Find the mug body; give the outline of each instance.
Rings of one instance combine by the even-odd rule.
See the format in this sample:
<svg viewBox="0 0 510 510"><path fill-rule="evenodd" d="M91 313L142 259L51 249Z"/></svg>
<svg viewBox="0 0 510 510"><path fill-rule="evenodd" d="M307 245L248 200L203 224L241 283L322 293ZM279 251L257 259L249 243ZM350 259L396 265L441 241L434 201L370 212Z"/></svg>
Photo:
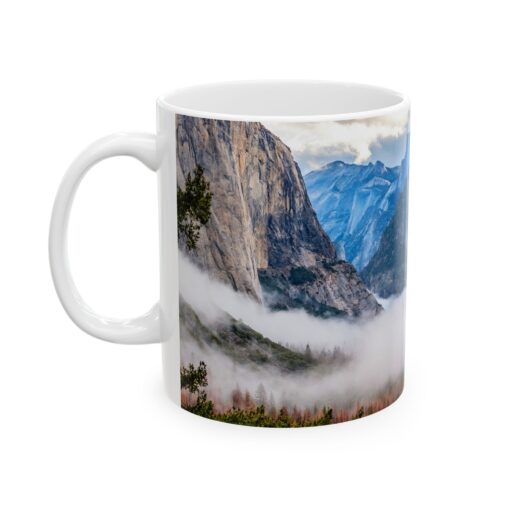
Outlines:
<svg viewBox="0 0 510 510"><path fill-rule="evenodd" d="M403 95L381 88L351 84L311 82L243 82L185 89L163 97L158 102L158 142L162 160L159 175L161 250L161 331L166 387L171 398L185 409L197 415L229 423L273 427L294 427L336 423L365 416L388 406L397 399L403 389L409 141L409 103Z"/></svg>

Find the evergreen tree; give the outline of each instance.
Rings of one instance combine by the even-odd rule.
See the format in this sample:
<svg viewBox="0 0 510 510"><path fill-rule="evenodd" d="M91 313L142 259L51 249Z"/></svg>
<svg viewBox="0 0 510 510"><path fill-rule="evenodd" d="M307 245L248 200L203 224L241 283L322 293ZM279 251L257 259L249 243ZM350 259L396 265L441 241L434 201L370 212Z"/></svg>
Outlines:
<svg viewBox="0 0 510 510"><path fill-rule="evenodd" d="M212 193L209 191L210 187L209 183L204 176L204 169L198 165L194 172L190 172L186 177L184 191L178 186L177 193L177 212L178 234L179 240L183 239L188 250L195 249L200 236L200 230L201 226L206 225L209 220L211 213Z"/></svg>
<svg viewBox="0 0 510 510"><path fill-rule="evenodd" d="M257 388L255 394L255 401L258 407L259 406L265 406L267 401L267 394L265 388L262 383L260 383Z"/></svg>
<svg viewBox="0 0 510 510"><path fill-rule="evenodd" d="M181 389L185 389L189 391L191 395L197 396L194 405L191 399L185 408L189 411L195 414L206 417L212 417L214 411L213 406L213 402L207 398L207 393L201 388L205 388L208 384L207 375L207 368L205 362L201 361L196 369L193 363L191 363L186 367L181 367L180 373L181 385Z"/></svg>
<svg viewBox="0 0 510 510"><path fill-rule="evenodd" d="M312 353L309 344L307 344L305 350L305 359L308 361L312 361Z"/></svg>
<svg viewBox="0 0 510 510"><path fill-rule="evenodd" d="M208 386L207 374L207 370L205 362L200 361L199 365L195 370L194 364L190 363L187 367L181 367L180 375L181 387L190 391L190 393L197 393L200 388Z"/></svg>

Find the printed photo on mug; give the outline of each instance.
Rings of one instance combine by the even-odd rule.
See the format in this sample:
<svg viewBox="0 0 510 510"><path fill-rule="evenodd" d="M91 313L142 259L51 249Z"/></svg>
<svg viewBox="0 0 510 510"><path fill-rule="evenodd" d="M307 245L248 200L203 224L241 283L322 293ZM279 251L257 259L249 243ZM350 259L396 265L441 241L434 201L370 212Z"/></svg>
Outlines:
<svg viewBox="0 0 510 510"><path fill-rule="evenodd" d="M195 414L227 422L259 426L306 426L340 422L368 415L391 404L402 391L403 377L409 123L407 110L396 114L353 121L295 123L227 121L176 115L177 182L182 406Z"/></svg>

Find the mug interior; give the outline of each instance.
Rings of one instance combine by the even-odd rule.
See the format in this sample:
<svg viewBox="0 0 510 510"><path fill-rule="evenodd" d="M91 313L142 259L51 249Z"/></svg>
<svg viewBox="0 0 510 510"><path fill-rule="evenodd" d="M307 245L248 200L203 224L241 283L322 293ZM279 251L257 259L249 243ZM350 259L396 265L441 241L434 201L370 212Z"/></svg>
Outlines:
<svg viewBox="0 0 510 510"><path fill-rule="evenodd" d="M408 101L402 94L385 88L370 85L335 82L305 81L246 81L237 82L199 85L176 90L159 98L158 103L179 113L196 116L215 117L290 117L294 120L299 117L344 117L353 118L385 113L402 106Z"/></svg>

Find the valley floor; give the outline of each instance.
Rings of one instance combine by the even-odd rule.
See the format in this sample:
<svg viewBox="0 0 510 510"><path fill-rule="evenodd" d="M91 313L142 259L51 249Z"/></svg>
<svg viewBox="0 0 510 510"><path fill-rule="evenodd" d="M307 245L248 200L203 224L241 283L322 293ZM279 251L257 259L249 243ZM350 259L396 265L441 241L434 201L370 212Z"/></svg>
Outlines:
<svg viewBox="0 0 510 510"><path fill-rule="evenodd" d="M242 392L239 388L233 391L229 402L209 399L205 390L192 392L184 387L181 392L181 406L188 411L203 417L227 423L260 427L281 428L305 427L340 423L368 416L387 407L397 400L403 390L403 374L398 380L391 383L374 398L361 401L357 401L346 407L326 406L319 408L315 406L311 409L291 405L278 407L266 399L261 399L260 395L252 396L249 391Z"/></svg>

